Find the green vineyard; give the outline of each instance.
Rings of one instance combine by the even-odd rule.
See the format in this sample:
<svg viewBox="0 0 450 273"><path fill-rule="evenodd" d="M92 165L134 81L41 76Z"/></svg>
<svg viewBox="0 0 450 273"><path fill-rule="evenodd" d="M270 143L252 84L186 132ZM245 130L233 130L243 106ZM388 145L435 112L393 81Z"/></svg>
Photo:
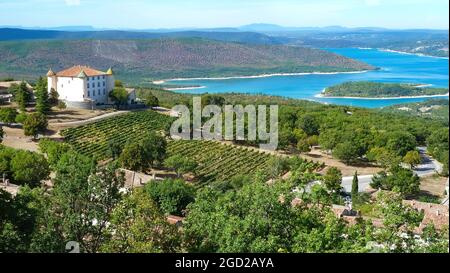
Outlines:
<svg viewBox="0 0 450 273"><path fill-rule="evenodd" d="M190 158L197 162L198 166L195 172L201 182L198 186L215 181L226 181L231 178L238 175L249 175L253 174L257 171L267 172L269 162L271 158L276 157L265 153L256 151L250 148L242 148L211 141L171 141L168 146L168 152L169 156L174 155L180 155L184 157Z"/></svg>
<svg viewBox="0 0 450 273"><path fill-rule="evenodd" d="M173 119L167 116L151 111L142 111L122 115L117 117L106 119L93 123L75 128L70 128L62 131L61 134L65 139L71 145L80 153L100 159L104 159L108 157L108 142L112 140L118 141L119 143L124 144L129 141L140 141L148 132L157 131L168 130Z"/></svg>
<svg viewBox="0 0 450 273"><path fill-rule="evenodd" d="M199 187L214 181L226 181L238 175L251 175L259 171L268 175L271 159L276 156L249 148L226 145L212 141L168 141L167 156L180 155L194 160L199 165L195 171ZM120 116L99 121L86 125L75 128L65 129L60 133L65 139L74 149L83 154L101 160L108 158L108 142L114 140L124 145L130 141L139 141L148 133L152 131L166 131L170 126L173 119L167 116L151 111L144 111L125 114ZM316 165L309 166L309 162L305 162L309 168L316 168Z"/></svg>

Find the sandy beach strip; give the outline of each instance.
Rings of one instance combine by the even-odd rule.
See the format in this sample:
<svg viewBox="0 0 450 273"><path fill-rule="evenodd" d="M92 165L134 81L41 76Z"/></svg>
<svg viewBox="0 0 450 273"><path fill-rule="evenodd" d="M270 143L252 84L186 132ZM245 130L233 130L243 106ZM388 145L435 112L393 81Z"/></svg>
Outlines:
<svg viewBox="0 0 450 273"><path fill-rule="evenodd" d="M206 80L220 80L243 79L247 79L266 78L271 77L294 76L317 75L326 75L349 74L357 74L366 73L370 71L371 70L362 70L360 71L337 72L313 72L291 73L283 73L265 74L250 76L241 76L219 77L213 77L191 78L179 78L169 79L162 81L158 81L161 82L185 81Z"/></svg>
<svg viewBox="0 0 450 273"><path fill-rule="evenodd" d="M196 87L186 87L170 88L164 88L165 90L172 91L187 90L202 89L206 88L206 86L200 86Z"/></svg>
<svg viewBox="0 0 450 273"><path fill-rule="evenodd" d="M411 99L426 98L449 97L449 93L440 95L433 95L413 96L409 96L389 97L355 97L347 96L343 97L337 96L326 96L321 93L314 96L317 98L334 99L350 99L369 100L381 100L400 99Z"/></svg>

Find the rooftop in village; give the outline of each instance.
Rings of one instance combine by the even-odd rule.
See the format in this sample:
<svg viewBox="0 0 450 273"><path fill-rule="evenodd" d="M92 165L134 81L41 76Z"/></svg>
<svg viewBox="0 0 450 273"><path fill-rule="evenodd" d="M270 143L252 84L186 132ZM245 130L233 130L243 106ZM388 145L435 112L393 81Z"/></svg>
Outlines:
<svg viewBox="0 0 450 273"><path fill-rule="evenodd" d="M56 76L57 77L76 77L80 78L85 77L104 76L109 75L113 75L113 71L110 67L107 72L100 71L92 68L88 66L77 65L70 68L55 73L51 68L47 74L48 77Z"/></svg>

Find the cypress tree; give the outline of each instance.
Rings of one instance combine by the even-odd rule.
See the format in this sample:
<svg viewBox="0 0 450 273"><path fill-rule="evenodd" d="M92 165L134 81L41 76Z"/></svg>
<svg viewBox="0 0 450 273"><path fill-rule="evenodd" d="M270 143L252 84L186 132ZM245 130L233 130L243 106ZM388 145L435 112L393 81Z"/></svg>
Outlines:
<svg viewBox="0 0 450 273"><path fill-rule="evenodd" d="M357 171L356 171L353 178L352 183L352 188L351 192L352 198L357 198L359 191L359 184L358 175Z"/></svg>

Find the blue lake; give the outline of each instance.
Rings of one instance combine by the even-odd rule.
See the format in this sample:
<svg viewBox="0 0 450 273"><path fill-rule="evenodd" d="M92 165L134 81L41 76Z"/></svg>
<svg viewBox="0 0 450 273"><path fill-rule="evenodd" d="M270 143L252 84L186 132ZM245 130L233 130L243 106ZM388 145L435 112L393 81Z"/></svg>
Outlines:
<svg viewBox="0 0 450 273"><path fill-rule="evenodd" d="M261 78L198 80L169 81L168 84L187 85L197 85L205 87L201 89L192 89L180 90L176 92L193 93L227 93L231 92L242 93L275 95L292 98L312 100L324 103L346 105L373 108L378 108L403 103L424 101L430 98L411 98L371 100L367 99L321 98L314 97L327 87L348 81L371 81L428 84L438 87L448 88L449 82L449 59L428 57L381 51L374 49L362 49L348 48L346 49L326 49L333 52L365 62L380 68L380 70L353 74L328 74L322 75L318 74L293 76L278 76Z"/></svg>

